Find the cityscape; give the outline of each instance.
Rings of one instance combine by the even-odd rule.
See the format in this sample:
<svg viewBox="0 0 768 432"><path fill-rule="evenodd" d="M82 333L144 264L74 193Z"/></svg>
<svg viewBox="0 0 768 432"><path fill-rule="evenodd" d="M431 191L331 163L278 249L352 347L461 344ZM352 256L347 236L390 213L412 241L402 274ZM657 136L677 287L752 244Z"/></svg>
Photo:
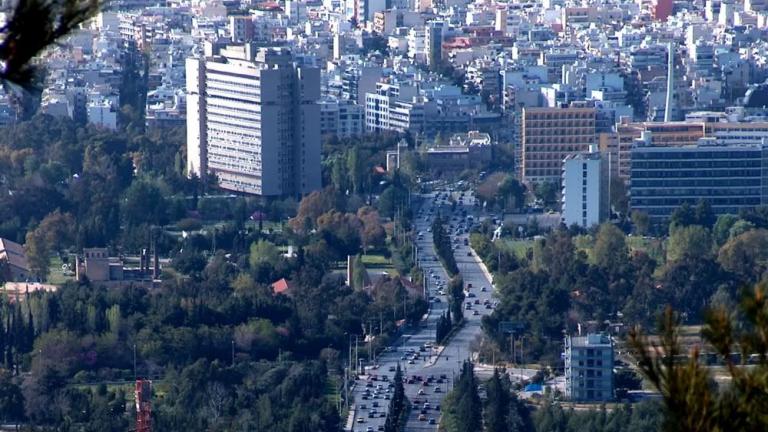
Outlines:
<svg viewBox="0 0 768 432"><path fill-rule="evenodd" d="M0 431L531 432L768 431L768 31L768 0L14 0L0 7L0 409Z"/></svg>

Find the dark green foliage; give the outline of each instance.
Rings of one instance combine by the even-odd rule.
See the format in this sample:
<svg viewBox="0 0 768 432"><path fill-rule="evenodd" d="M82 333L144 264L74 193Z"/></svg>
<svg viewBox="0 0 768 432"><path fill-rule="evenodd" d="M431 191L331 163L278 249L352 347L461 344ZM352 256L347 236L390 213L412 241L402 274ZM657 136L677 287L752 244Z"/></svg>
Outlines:
<svg viewBox="0 0 768 432"><path fill-rule="evenodd" d="M432 226L432 231L434 244L437 256L439 257L449 275L453 276L457 275L459 271L453 251L450 236L446 231L444 227L444 220L439 216L434 219Z"/></svg>
<svg viewBox="0 0 768 432"><path fill-rule="evenodd" d="M455 382L453 389L447 394L442 406L442 411L441 428L448 432L478 431L482 430L482 406L478 391L478 383L473 371L473 365L469 362L464 362L460 373Z"/></svg>
<svg viewBox="0 0 768 432"><path fill-rule="evenodd" d="M483 415L486 432L517 432L534 431L528 408L512 392L511 383L507 374L497 369L494 373L491 379L486 382L486 398Z"/></svg>
<svg viewBox="0 0 768 432"><path fill-rule="evenodd" d="M389 408L384 427L385 432L398 432L403 430L404 419L407 419L408 410L407 409L408 401L405 395L403 381L404 377L399 362L392 382L393 382L395 386L392 398L390 400Z"/></svg>

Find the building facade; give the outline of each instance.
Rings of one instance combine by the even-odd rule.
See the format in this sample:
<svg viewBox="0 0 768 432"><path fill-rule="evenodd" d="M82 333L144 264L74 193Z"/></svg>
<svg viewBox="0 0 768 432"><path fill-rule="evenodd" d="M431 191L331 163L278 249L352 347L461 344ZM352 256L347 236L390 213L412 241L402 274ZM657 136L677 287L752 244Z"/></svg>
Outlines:
<svg viewBox="0 0 768 432"><path fill-rule="evenodd" d="M318 69L296 66L289 50L277 48L257 48L247 44L240 46L230 46L207 58L187 58L187 170L190 175L204 176L209 173L217 176L220 188L263 196L299 196L321 188L320 159L320 81Z"/></svg>
<svg viewBox="0 0 768 432"><path fill-rule="evenodd" d="M715 214L738 214L740 210L768 204L768 146L763 144L725 145L712 144L702 141L699 145L679 147L639 146L632 149L630 177L630 209L647 213L653 222L659 223L668 220L672 213L684 203L695 204L700 201L707 201Z"/></svg>
<svg viewBox="0 0 768 432"><path fill-rule="evenodd" d="M610 336L602 334L589 334L585 336L565 336L565 376L566 382L565 395L568 400L575 401L608 401L614 399L614 387L613 374L614 356L613 343Z"/></svg>
<svg viewBox="0 0 768 432"><path fill-rule="evenodd" d="M608 218L609 212L608 168L607 157L594 150L587 153L581 153L567 156L563 163L562 178L562 220L567 226L576 225L586 228L599 224Z"/></svg>
<svg viewBox="0 0 768 432"><path fill-rule="evenodd" d="M524 183L560 182L563 159L568 155L587 151L596 142L595 117L595 108L570 107L568 108L524 108L522 124L522 169L521 176Z"/></svg>

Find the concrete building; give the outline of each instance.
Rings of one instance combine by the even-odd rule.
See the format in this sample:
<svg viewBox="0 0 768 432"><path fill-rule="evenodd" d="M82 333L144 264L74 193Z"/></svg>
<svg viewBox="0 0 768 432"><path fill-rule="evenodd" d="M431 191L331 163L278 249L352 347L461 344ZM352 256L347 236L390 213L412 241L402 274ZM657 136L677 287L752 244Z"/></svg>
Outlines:
<svg viewBox="0 0 768 432"><path fill-rule="evenodd" d="M320 113L320 126L322 135L335 136L341 138L345 138L362 135L364 130L364 111L363 107L350 101L324 100L320 104L321 108Z"/></svg>
<svg viewBox="0 0 768 432"><path fill-rule="evenodd" d="M105 99L91 102L87 106L87 113L88 123L95 125L95 126L111 130L117 130L117 111L111 101Z"/></svg>
<svg viewBox="0 0 768 432"><path fill-rule="evenodd" d="M521 177L524 183L536 183L549 182L560 183L562 163L566 156L573 154L587 151L596 142L595 117L595 109L591 107L569 107L567 108L524 108L522 124L522 168Z"/></svg>
<svg viewBox="0 0 768 432"><path fill-rule="evenodd" d="M566 382L565 395L568 400L575 401L608 401L614 399L614 387L613 374L614 356L613 343L610 336L602 334L589 334L585 336L565 336L565 376Z"/></svg>
<svg viewBox="0 0 768 432"><path fill-rule="evenodd" d="M426 59L428 65L433 69L439 66L442 61L443 26L444 27L442 22L431 22L427 25L425 33Z"/></svg>
<svg viewBox="0 0 768 432"><path fill-rule="evenodd" d="M476 131L471 131L467 133L457 133L450 137L448 145L437 145L429 147L424 155L425 160L428 167L431 171L450 172L459 172L474 167L479 167L490 162L492 158L492 140L489 134Z"/></svg>
<svg viewBox="0 0 768 432"><path fill-rule="evenodd" d="M647 213L654 223L665 222L684 202L693 205L702 200L707 201L715 214L738 214L740 210L768 204L768 191L764 187L768 179L768 145L762 144L720 145L713 139L703 139L696 145L674 147L650 145L646 142L633 148L631 154L630 189L630 209Z"/></svg>
<svg viewBox="0 0 768 432"><path fill-rule="evenodd" d="M207 58L187 58L187 170L190 175L204 176L209 173L216 174L221 188L263 196L299 196L321 188L320 159L320 86L319 69L296 66L290 50L276 48L258 48L247 44L240 46L230 46Z"/></svg>
<svg viewBox="0 0 768 432"><path fill-rule="evenodd" d="M586 228L599 224L607 219L609 215L609 194L608 163L607 158L593 147L590 152L568 155L563 162L562 177L562 220L567 226L576 225Z"/></svg>

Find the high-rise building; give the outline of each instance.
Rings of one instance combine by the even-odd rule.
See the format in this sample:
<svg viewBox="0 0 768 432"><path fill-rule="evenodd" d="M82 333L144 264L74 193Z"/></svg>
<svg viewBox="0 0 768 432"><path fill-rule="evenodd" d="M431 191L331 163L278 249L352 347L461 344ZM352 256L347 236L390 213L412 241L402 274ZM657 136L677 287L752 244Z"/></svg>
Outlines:
<svg viewBox="0 0 768 432"><path fill-rule="evenodd" d="M522 167L521 178L526 183L540 183L549 182L560 183L562 164L566 156L573 154L587 151L596 141L595 120L596 116L595 107L569 107L567 108L524 108L522 126Z"/></svg>
<svg viewBox="0 0 768 432"><path fill-rule="evenodd" d="M608 159L594 148L590 152L580 153L567 156L563 162L562 181L562 220L567 226L576 225L586 228L599 224L607 219L609 214L608 165Z"/></svg>
<svg viewBox="0 0 768 432"><path fill-rule="evenodd" d="M666 221L676 209L685 203L694 205L700 201L707 201L715 214L737 214L742 210L768 204L768 189L764 188L768 181L768 144L717 145L715 138L702 139L698 145L675 147L664 147L652 145L637 145L632 149L630 179L630 209L645 212L656 223Z"/></svg>
<svg viewBox="0 0 768 432"><path fill-rule="evenodd" d="M425 42L427 53L427 64L433 69L439 66L442 61L443 26L443 22L430 22L427 26L425 34Z"/></svg>
<svg viewBox="0 0 768 432"><path fill-rule="evenodd" d="M613 343L610 336L602 334L589 334L585 336L566 336L564 357L565 363L565 376L566 382L565 395L568 400L575 401L608 401L614 398L614 391L613 370L614 358Z"/></svg>
<svg viewBox="0 0 768 432"><path fill-rule="evenodd" d="M188 58L186 64L187 94L187 170L189 175L204 176L209 173L217 176L220 188L264 196L299 196L321 188L320 157L320 84L319 69L295 65L290 51L280 48L257 48L247 44L238 46L229 46L206 58Z"/></svg>

